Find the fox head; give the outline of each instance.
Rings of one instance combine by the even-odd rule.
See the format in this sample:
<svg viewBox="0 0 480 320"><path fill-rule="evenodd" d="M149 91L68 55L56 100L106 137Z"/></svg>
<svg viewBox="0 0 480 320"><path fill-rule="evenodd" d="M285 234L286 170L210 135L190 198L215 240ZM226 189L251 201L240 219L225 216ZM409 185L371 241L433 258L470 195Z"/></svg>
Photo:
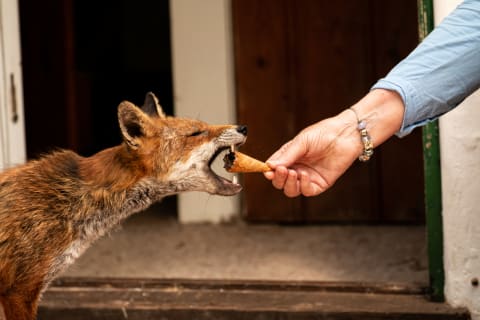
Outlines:
<svg viewBox="0 0 480 320"><path fill-rule="evenodd" d="M166 116L154 94L148 93L145 99L144 105L140 108L129 102L125 101L118 106L118 120L125 145L129 153L146 177L153 178L157 183L171 187L173 193L188 191L204 191L211 194L226 195L233 195L241 191L241 186L217 175L211 168L212 161L224 150L243 144L246 139L247 130L246 126L230 125L210 125L199 120L187 119Z"/></svg>

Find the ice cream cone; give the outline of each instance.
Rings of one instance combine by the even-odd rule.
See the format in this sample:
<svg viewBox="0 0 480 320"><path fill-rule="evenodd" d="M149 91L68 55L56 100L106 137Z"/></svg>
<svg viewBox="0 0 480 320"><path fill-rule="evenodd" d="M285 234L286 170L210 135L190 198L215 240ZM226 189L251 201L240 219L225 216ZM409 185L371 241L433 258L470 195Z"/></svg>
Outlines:
<svg viewBox="0 0 480 320"><path fill-rule="evenodd" d="M266 172L272 169L265 163L249 156L240 152L236 151L235 152L231 152L224 156L224 167L227 171L232 173L241 172L245 173L248 172Z"/></svg>

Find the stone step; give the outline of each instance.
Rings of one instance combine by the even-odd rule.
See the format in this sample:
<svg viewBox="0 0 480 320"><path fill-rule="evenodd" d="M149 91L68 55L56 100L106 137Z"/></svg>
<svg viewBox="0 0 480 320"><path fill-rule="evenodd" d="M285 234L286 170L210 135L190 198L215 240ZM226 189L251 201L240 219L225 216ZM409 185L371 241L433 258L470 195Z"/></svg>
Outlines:
<svg viewBox="0 0 480 320"><path fill-rule="evenodd" d="M165 319L186 320L229 319L268 320L272 319L293 320L322 319L342 320L349 319L436 319L470 319L468 312L462 309L455 309L444 303L429 302L427 290L424 286L412 284L382 284L360 283L244 281L198 280L115 279L106 279L64 278L55 281L45 293L41 302L38 316L38 320L123 319L136 320Z"/></svg>

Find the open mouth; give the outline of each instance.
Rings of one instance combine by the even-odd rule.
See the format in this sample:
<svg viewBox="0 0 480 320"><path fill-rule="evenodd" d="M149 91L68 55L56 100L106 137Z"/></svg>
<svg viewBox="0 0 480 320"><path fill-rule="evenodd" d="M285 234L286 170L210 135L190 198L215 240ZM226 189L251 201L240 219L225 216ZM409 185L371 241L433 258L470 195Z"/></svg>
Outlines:
<svg viewBox="0 0 480 320"><path fill-rule="evenodd" d="M212 156L208 162L209 171L214 178L217 182L219 187L219 193L225 195L232 195L237 193L241 191L241 186L238 182L238 177L226 172L223 168L223 163L222 159L226 153L230 152L234 152L239 146L243 144L243 142L227 146L219 147ZM216 172L223 172L220 174Z"/></svg>

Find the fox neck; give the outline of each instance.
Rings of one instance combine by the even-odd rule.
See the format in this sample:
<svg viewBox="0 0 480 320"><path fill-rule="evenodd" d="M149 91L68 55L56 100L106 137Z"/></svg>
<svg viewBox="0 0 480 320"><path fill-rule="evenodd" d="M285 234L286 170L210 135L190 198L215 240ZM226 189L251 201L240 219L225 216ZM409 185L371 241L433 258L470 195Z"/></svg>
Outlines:
<svg viewBox="0 0 480 320"><path fill-rule="evenodd" d="M169 183L163 183L154 177L145 164L134 154L129 151L124 144L104 150L88 158L84 158L80 163L80 176L87 186L90 199L95 209L110 212L121 219L129 215L147 208L153 203L160 200L164 197L176 193L175 186Z"/></svg>
<svg viewBox="0 0 480 320"><path fill-rule="evenodd" d="M102 188L114 192L127 189L146 176L147 170L140 160L123 145L114 147L103 150L92 156L84 159L80 163L80 173L82 180L86 182L90 187L99 189Z"/></svg>
<svg viewBox="0 0 480 320"><path fill-rule="evenodd" d="M91 243L119 224L122 220L135 213L147 208L164 197L176 193L173 187L149 176L147 171L138 159L134 159L125 147L121 145L100 152L88 158L80 158L78 162L79 177L86 189L81 191L76 210L70 212L75 215L72 219L81 223L74 223L77 227L74 239L60 256L56 259L47 276L44 287L60 271L77 259Z"/></svg>

